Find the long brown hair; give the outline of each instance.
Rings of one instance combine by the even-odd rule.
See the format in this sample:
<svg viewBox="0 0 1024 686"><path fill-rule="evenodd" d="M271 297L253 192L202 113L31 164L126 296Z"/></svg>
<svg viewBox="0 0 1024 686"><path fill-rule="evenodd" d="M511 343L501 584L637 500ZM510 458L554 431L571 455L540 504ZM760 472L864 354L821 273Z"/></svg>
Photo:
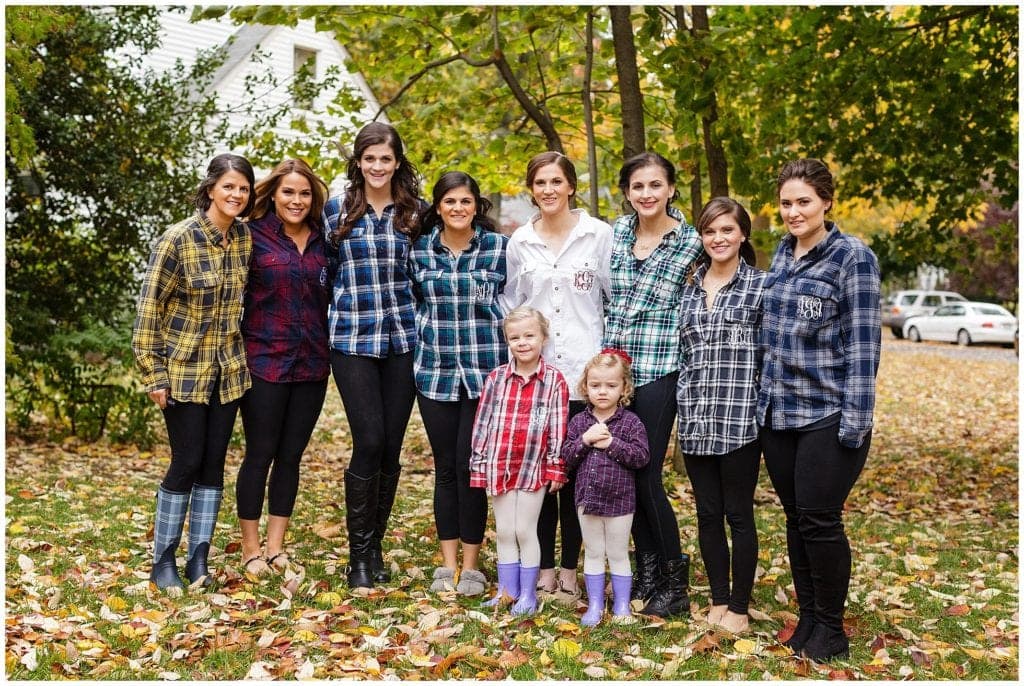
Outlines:
<svg viewBox="0 0 1024 686"><path fill-rule="evenodd" d="M365 179L358 164L366 150L373 145L385 144L391 148L395 156L397 167L391 180L391 190L395 211L393 223L397 230L414 240L418 235L420 203L419 194L419 173L405 155L403 143L397 131L390 125L380 122L371 122L360 130L354 141L354 150L348 161L347 174L349 182L343 201L344 212L330 238L334 245L350 233L357 221L366 213L368 206L365 190Z"/></svg>
<svg viewBox="0 0 1024 686"><path fill-rule="evenodd" d="M273 210L273 197L281 184L283 177L291 173L296 173L306 178L310 185L312 193L312 199L309 213L306 220L310 227L321 230L322 213L328 193L328 186L312 170L306 162L298 158L284 160L275 167L269 175L262 179L255 187L255 201L253 209L250 215L250 219L261 219Z"/></svg>

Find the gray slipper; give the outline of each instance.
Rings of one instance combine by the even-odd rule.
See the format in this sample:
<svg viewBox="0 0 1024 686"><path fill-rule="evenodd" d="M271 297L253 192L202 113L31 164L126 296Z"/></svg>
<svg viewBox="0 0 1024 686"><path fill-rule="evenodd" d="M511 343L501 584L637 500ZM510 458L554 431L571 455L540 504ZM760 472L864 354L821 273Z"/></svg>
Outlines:
<svg viewBox="0 0 1024 686"><path fill-rule="evenodd" d="M487 581L485 576L481 571L472 569L468 570L462 570L458 584L456 589L459 594L469 596L474 596L483 594L486 589Z"/></svg>
<svg viewBox="0 0 1024 686"><path fill-rule="evenodd" d="M433 581L430 587L430 592L443 592L455 590L454 578L455 570L447 567L439 567L434 570L433 577Z"/></svg>

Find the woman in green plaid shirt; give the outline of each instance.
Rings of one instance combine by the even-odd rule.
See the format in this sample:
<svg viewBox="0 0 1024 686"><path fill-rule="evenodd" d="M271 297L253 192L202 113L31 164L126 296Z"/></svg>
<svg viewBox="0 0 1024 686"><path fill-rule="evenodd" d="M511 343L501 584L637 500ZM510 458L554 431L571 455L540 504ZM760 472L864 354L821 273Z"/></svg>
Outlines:
<svg viewBox="0 0 1024 686"><path fill-rule="evenodd" d="M698 235L672 203L677 199L674 165L659 154L646 152L628 159L620 170L619 187L631 212L615 221L611 265L611 299L607 307L604 346L623 350L632 358L636 391L630 409L640 417L646 429L651 461L636 472L637 504L632 529L637 561L632 597L647 602L643 613L667 616L688 612L688 556L681 552L679 527L663 486L662 469L676 412L675 391L680 364L679 317L682 290L689 265L704 251Z"/></svg>
<svg viewBox="0 0 1024 686"><path fill-rule="evenodd" d="M248 215L253 205L254 171L247 159L223 153L212 160L194 198L195 215L169 228L154 244L138 301L131 345L149 397L163 411L171 449L171 463L157 493L154 533L154 563L149 579L159 588L183 588L174 557L181 539L185 516L191 504L186 575L190 583L208 579L207 558L222 495L225 457L240 399L251 384L240 327L252 242L248 227L237 218Z"/></svg>

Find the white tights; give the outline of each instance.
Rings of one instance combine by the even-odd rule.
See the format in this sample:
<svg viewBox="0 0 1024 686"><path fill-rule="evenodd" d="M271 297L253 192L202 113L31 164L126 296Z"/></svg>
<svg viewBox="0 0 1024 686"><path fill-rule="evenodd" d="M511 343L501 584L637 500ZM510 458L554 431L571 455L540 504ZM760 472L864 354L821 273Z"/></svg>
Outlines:
<svg viewBox="0 0 1024 686"><path fill-rule="evenodd" d="M492 497L492 506L494 511L498 560L499 563L513 563L518 562L524 567L538 567L540 563L540 547L537 532L537 524L547 489L543 487L536 491L514 490Z"/></svg>
<svg viewBox="0 0 1024 686"><path fill-rule="evenodd" d="M585 551L584 560L584 574L604 574L606 557L611 574L616 575L631 575L631 568L628 553L628 547L633 517L633 513L615 517L607 517L584 514L581 506L578 511Z"/></svg>

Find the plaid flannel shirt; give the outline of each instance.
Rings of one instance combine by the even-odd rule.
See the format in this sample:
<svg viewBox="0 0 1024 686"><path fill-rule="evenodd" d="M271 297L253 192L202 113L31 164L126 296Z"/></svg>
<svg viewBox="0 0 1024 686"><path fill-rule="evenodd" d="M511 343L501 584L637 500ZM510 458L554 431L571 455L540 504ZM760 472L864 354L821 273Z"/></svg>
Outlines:
<svg viewBox="0 0 1024 686"><path fill-rule="evenodd" d="M777 249L764 288L762 338L765 349L757 408L757 422L764 427L770 409L770 430L797 430L840 412L839 442L846 447L860 447L872 427L876 377L881 347L880 276L877 258L861 240L841 233L832 222L827 222L827 236L798 261L793 258L794 237L785 236Z"/></svg>
<svg viewBox="0 0 1024 686"><path fill-rule="evenodd" d="M221 248L222 232L198 211L194 216L171 227L155 241L137 304L137 315L133 328L132 349L147 392L167 388L174 401L208 404L212 395L214 379L220 374L219 395L222 404L240 398L251 385L240 325L252 243L250 231L245 224L235 221L228 231L228 248Z"/></svg>
<svg viewBox="0 0 1024 686"><path fill-rule="evenodd" d="M710 310L706 307L706 293L702 285L708 265L701 265L695 272L693 284L684 285L680 316L682 361L677 385L678 437L682 451L690 455L724 455L757 439L755 415L757 400L757 378L761 362L758 331L766 272L751 267L741 259L736 274L719 291Z"/></svg>
<svg viewBox="0 0 1024 686"><path fill-rule="evenodd" d="M505 236L477 227L468 248L457 258L441 243L441 228L435 227L430 233L419 238L411 250L409 272L417 302L417 340L414 368L416 387L425 397L439 401L459 401L460 387L465 386L469 398L479 398L486 375L507 361L507 347L502 334L502 312L497 301L506 281Z"/></svg>
<svg viewBox="0 0 1024 686"><path fill-rule="evenodd" d="M624 216L615 221L611 267L611 297L606 309L604 346L624 350L633 360L634 384L639 387L678 370L680 366L680 351L678 346L680 301L686 274L690 265L703 251L702 243L694 228L687 224L683 214L674 208L669 208L669 214L679 222L678 227L666 233L661 242L645 260L637 260L634 255L636 215Z"/></svg>
<svg viewBox="0 0 1024 686"><path fill-rule="evenodd" d="M472 449L470 486L486 488L487 495L499 495L514 490L537 491L551 481L562 483L567 481L561 456L561 446L565 435L568 412L568 387L561 372L542 358L536 372L526 379L515 373L515 360L492 371L487 377L475 417L471 441Z"/></svg>
<svg viewBox="0 0 1024 686"><path fill-rule="evenodd" d="M273 383L309 382L325 379L330 371L327 326L327 308L331 291L325 238L316 230L311 234L304 251L300 253L294 241L284 233L280 219L272 212L249 223L253 241L253 248L245 299L245 309L242 325L250 373L259 379Z"/></svg>
<svg viewBox="0 0 1024 686"><path fill-rule="evenodd" d="M394 205L388 205L379 218L371 206L341 241L335 254L338 264L328 316L328 328L331 348L345 354L380 358L412 351L416 341L415 304L408 272L408 258L411 247L410 238L393 225ZM326 203L323 213L323 224L328 238L344 216L341 197L333 197Z"/></svg>
<svg viewBox="0 0 1024 686"><path fill-rule="evenodd" d="M567 473L576 471L575 502L577 508L583 507L583 514L605 517L616 517L634 513L636 508L636 488L634 471L649 463L649 449L646 431L640 418L630 410L620 408L605 422L613 439L606 450L583 444L583 434L598 422L590 407L578 413L570 420L562 453Z"/></svg>

